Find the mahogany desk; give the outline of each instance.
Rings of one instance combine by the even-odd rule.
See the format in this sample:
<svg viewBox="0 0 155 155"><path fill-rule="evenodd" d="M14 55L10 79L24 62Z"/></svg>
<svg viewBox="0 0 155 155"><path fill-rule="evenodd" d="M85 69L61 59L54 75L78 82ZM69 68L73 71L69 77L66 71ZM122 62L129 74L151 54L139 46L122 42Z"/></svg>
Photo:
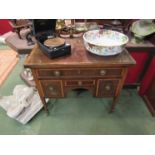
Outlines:
<svg viewBox="0 0 155 155"><path fill-rule="evenodd" d="M54 59L49 59L39 48L37 44L24 62L24 67L29 67L32 71L37 88L45 109L48 114L48 110L45 98L61 98L65 97L68 91L72 89L82 88L87 89L91 92L94 97L113 97L113 102L110 111L114 111L115 106L119 96L125 80L129 67L135 64L134 59L130 55L127 50L123 51L121 54L114 56L106 57L102 57L92 54L85 50L84 44L82 39L78 38L79 39L66 39L66 42L71 44L72 50L71 55Z"/></svg>

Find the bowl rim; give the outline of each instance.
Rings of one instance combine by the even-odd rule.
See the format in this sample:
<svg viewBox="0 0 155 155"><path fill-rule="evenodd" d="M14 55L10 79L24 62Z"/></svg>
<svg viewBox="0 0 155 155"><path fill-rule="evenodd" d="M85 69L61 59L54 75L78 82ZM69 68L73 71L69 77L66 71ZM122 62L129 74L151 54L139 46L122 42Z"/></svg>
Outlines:
<svg viewBox="0 0 155 155"><path fill-rule="evenodd" d="M121 35L126 37L126 41L121 44L117 45L119 44L113 45L101 45L95 44L88 40L88 38L87 40L85 36L87 32L88 33L91 31L91 32L94 31L103 31L101 30L93 30L88 31L83 34L83 37L84 41L85 41L90 44L95 46L104 47L111 47L122 46L128 43L129 41L129 37L123 33L117 31L104 29L102 30L107 31L115 32Z"/></svg>

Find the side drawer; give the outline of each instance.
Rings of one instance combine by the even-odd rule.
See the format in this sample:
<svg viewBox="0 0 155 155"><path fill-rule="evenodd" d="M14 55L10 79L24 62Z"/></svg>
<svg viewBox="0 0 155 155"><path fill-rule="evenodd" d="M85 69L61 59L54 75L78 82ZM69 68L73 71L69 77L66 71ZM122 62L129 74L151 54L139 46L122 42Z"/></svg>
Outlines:
<svg viewBox="0 0 155 155"><path fill-rule="evenodd" d="M109 80L104 79L100 79L97 81L96 96L99 97L113 97L115 94L119 83L119 79L115 80L111 80L107 79Z"/></svg>
<svg viewBox="0 0 155 155"><path fill-rule="evenodd" d="M54 98L60 97L64 97L63 87L62 82L61 80L42 80L40 81L44 94L45 97L56 97Z"/></svg>

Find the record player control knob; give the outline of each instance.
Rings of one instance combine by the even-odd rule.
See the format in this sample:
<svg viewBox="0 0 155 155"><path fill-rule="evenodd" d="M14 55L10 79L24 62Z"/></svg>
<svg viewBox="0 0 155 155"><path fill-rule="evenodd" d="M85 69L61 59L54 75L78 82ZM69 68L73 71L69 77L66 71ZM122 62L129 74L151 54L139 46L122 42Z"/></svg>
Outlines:
<svg viewBox="0 0 155 155"><path fill-rule="evenodd" d="M54 75L56 76L60 76L60 71L54 71Z"/></svg>

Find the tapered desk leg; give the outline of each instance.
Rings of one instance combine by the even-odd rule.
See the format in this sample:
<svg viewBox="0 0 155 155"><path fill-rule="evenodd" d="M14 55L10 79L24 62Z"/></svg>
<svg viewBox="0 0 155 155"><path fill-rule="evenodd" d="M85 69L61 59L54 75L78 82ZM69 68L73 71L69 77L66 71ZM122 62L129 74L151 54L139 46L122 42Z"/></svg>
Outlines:
<svg viewBox="0 0 155 155"><path fill-rule="evenodd" d="M46 101L44 97L40 97L42 101L44 108L47 114L48 116L49 114L49 110L48 110Z"/></svg>
<svg viewBox="0 0 155 155"><path fill-rule="evenodd" d="M110 113L114 112L115 108L116 105L118 100L119 96L115 96L114 98L113 96L113 100L109 113Z"/></svg>
<svg viewBox="0 0 155 155"><path fill-rule="evenodd" d="M45 110L47 114L48 116L49 114L49 110L48 112L47 104L45 99L44 94L42 90L41 85L38 79L37 78L37 74L35 69L32 69L32 75L33 75L36 86L37 89L41 100Z"/></svg>

